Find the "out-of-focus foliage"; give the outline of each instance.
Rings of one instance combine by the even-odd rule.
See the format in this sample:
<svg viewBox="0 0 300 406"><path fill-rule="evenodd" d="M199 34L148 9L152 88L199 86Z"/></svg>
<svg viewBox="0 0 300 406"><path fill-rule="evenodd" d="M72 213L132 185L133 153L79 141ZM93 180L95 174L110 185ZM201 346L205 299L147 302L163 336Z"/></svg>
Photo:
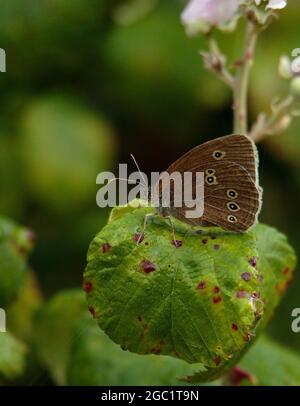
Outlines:
<svg viewBox="0 0 300 406"><path fill-rule="evenodd" d="M66 370L70 354L70 350L72 339L72 335L74 327L77 321L86 309L86 304L81 291L75 290L71 290L66 292L62 292L58 294L48 303L43 306L38 312L36 316L34 338L34 344L37 354L41 360L49 370L55 382L61 385L66 384Z"/></svg>
<svg viewBox="0 0 300 406"><path fill-rule="evenodd" d="M31 248L32 243L31 240L31 232L17 225L8 219L1 217L0 220L0 305L5 306L14 299L15 299L26 277L26 273L28 266L26 261L28 252Z"/></svg>
<svg viewBox="0 0 300 406"><path fill-rule="evenodd" d="M245 356L240 363L240 367L252 374L256 379L257 384L263 386L299 386L300 378L300 354L290 350L267 337L261 337L253 347Z"/></svg>
<svg viewBox="0 0 300 406"><path fill-rule="evenodd" d="M0 356L0 383L10 381L14 379L19 377L24 371L25 367L25 361L26 347L20 342L7 332L0 334L0 349L1 347Z"/></svg>
<svg viewBox="0 0 300 406"><path fill-rule="evenodd" d="M8 135L0 134L0 209L0 213L10 214L14 215L19 214L24 206L24 192L21 175L16 164L19 160L18 149L14 139Z"/></svg>
<svg viewBox="0 0 300 406"><path fill-rule="evenodd" d="M58 96L50 96L45 99L37 100L29 105L22 118L21 126L22 142L20 146L24 160L25 171L28 190L41 202L55 209L65 211L74 210L93 199L95 191L95 180L98 173L110 167L114 150L114 139L112 131L106 122L82 107L78 106L71 100Z"/></svg>
<svg viewBox="0 0 300 406"><path fill-rule="evenodd" d="M35 313L42 303L42 296L36 276L33 271L29 271L23 285L16 298L7 309L7 319L8 329L17 337L27 342L31 342L31 338L33 333L34 327L33 321Z"/></svg>

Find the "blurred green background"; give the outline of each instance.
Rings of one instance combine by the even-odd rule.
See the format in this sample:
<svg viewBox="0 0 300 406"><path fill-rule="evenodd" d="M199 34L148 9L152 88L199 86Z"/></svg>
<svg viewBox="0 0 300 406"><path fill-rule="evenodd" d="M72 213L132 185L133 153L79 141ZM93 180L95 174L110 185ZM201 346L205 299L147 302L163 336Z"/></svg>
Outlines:
<svg viewBox="0 0 300 406"><path fill-rule="evenodd" d="M95 198L97 187L95 183L96 175L103 170L117 171L118 163L125 162L134 170L129 154L133 153L144 172L161 171L190 148L209 139L231 133L232 127L231 96L225 87L211 74L204 70L198 51L207 47L203 38L188 39L178 18L185 2L178 0L72 0L0 0L0 47L6 50L8 71L0 75L0 213L35 231L37 239L30 261L39 284L39 289L46 299L62 289L81 286L86 253L90 241L106 222L109 211L97 208ZM285 134L271 138L259 146L261 183L264 188L264 204L260 220L276 227L287 235L295 249L300 255L300 223L299 218L300 196L300 119L296 120ZM279 57L300 46L299 16L300 6L297 1L290 1L288 7L280 13L280 18L262 35L258 47L255 68L252 75L250 98L251 120L262 110L268 111L271 99L286 93L288 85L278 78L277 69ZM276 314L269 328L271 336L300 352L300 337L290 329L292 308L300 307L300 285L298 275ZM238 57L241 43L241 31L233 34L219 35L221 46L232 62ZM30 382L34 384L54 381L46 372L33 374ZM58 378L58 383L66 383Z"/></svg>

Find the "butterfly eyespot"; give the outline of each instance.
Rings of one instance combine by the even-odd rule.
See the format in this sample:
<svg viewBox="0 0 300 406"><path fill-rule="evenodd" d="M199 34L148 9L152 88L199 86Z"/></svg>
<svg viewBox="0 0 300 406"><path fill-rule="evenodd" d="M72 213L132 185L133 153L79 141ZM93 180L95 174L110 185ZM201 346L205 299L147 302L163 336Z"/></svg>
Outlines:
<svg viewBox="0 0 300 406"><path fill-rule="evenodd" d="M213 154L213 158L217 159L218 160L222 159L226 154L224 151L214 151Z"/></svg>
<svg viewBox="0 0 300 406"><path fill-rule="evenodd" d="M227 196L232 199L234 199L238 197L238 193L233 189L229 189L227 192Z"/></svg>
<svg viewBox="0 0 300 406"><path fill-rule="evenodd" d="M207 184L211 185L215 185L217 184L217 180L216 176L212 175L208 175L210 176L206 176L205 180Z"/></svg>
<svg viewBox="0 0 300 406"><path fill-rule="evenodd" d="M230 223L234 223L237 222L237 218L235 216L231 215L230 214L227 218L227 219Z"/></svg>
<svg viewBox="0 0 300 406"><path fill-rule="evenodd" d="M206 172L207 175L214 175L215 174L215 170L213 169L207 169Z"/></svg>
<svg viewBox="0 0 300 406"><path fill-rule="evenodd" d="M228 204L227 202L227 206L230 211L236 211L240 210L240 209L239 205L233 202L229 202Z"/></svg>

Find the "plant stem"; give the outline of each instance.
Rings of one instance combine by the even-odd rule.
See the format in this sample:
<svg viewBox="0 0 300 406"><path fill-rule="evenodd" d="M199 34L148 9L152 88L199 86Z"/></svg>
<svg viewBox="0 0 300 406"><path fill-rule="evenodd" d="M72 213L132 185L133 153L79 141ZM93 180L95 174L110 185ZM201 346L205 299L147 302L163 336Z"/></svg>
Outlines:
<svg viewBox="0 0 300 406"><path fill-rule="evenodd" d="M209 54L204 53L203 56L204 56L205 66L207 69L215 73L219 78L224 83L231 89L233 89L234 83L234 78L227 69L226 64L226 59L220 50L217 42L215 38L214 39L210 33L208 36ZM210 59L205 60L205 56L209 55Z"/></svg>
<svg viewBox="0 0 300 406"><path fill-rule="evenodd" d="M244 54L242 59L240 63L240 66L235 79L234 88L234 100L233 104L234 114L234 133L238 133L247 134L248 130L248 93L250 73L251 68L253 63L253 59L255 48L258 32L257 28L252 22L248 21L247 23L244 47Z"/></svg>

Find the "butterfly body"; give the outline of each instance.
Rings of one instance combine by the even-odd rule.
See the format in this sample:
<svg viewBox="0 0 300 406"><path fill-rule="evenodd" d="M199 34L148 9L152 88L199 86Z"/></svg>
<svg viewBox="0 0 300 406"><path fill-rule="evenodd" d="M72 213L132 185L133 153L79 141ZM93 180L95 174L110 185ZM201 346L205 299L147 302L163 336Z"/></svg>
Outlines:
<svg viewBox="0 0 300 406"><path fill-rule="evenodd" d="M203 215L198 218L189 218L185 215L188 208L183 200L181 207L175 204L174 191L171 184L170 194L171 197L169 207L158 207L158 212L164 216L170 215L193 226L208 226L215 225L229 231L238 232L245 232L257 223L257 219L261 208L262 190L258 183L258 155L256 147L252 140L247 135L228 135L202 144L189 151L170 166L166 172L170 174L177 172L183 174L190 171L193 175L202 171L204 178L204 208ZM193 196L196 186L195 181L191 186L193 190Z"/></svg>

